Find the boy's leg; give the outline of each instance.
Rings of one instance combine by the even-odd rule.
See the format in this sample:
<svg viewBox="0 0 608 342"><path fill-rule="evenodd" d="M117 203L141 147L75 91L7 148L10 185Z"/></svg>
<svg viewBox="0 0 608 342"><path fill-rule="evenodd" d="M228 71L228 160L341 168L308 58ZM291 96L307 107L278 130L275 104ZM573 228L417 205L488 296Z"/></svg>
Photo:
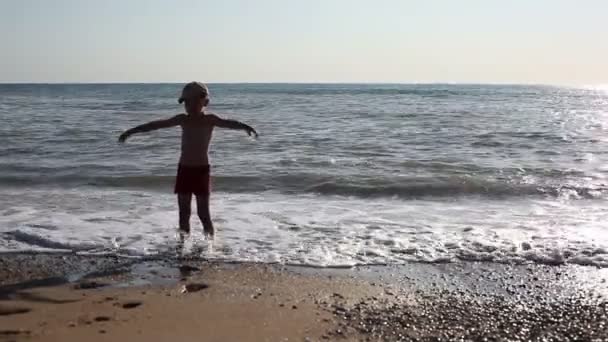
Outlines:
<svg viewBox="0 0 608 342"><path fill-rule="evenodd" d="M190 232L190 223L191 207L192 193L178 193L179 219L179 228L181 232L188 233Z"/></svg>
<svg viewBox="0 0 608 342"><path fill-rule="evenodd" d="M209 205L209 195L207 194L196 195L197 203L197 212L202 224L203 224L205 234L207 234L211 237L213 237L215 232L211 219Z"/></svg>

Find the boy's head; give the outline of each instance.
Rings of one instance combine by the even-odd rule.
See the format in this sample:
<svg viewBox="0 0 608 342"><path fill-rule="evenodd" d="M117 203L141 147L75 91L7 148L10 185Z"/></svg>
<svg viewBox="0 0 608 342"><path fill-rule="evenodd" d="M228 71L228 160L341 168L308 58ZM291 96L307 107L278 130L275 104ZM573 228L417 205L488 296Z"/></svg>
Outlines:
<svg viewBox="0 0 608 342"><path fill-rule="evenodd" d="M202 83L198 82L190 82L183 87L182 93L178 101L180 104L183 103L188 114L197 114L201 112L203 108L209 104L209 98L210 94L208 89L206 85Z"/></svg>

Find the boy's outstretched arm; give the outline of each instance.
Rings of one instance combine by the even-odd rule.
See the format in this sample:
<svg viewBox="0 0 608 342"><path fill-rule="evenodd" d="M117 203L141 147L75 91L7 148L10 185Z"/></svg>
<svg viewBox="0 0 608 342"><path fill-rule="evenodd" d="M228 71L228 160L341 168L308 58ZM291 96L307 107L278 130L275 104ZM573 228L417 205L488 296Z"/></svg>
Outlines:
<svg viewBox="0 0 608 342"><path fill-rule="evenodd" d="M245 130L250 137L253 134L257 139L258 134L254 128L248 125L238 121L234 120L227 119L223 119L215 115L212 114L210 115L213 119L213 124L218 127L225 128L241 130Z"/></svg>
<svg viewBox="0 0 608 342"><path fill-rule="evenodd" d="M185 115L181 114L168 119L152 121L132 128L122 133L119 138L119 142L123 142L132 134L144 132L177 126L181 124Z"/></svg>

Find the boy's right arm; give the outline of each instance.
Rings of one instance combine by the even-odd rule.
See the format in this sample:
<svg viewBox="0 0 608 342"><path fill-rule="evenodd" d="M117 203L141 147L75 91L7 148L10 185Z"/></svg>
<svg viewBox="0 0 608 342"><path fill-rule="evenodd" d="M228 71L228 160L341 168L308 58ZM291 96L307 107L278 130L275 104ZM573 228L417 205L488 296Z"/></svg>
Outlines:
<svg viewBox="0 0 608 342"><path fill-rule="evenodd" d="M159 129L172 127L180 125L185 117L185 114L180 114L168 119L152 121L132 128L122 133L119 138L119 142L124 142L131 135L137 133L146 132Z"/></svg>

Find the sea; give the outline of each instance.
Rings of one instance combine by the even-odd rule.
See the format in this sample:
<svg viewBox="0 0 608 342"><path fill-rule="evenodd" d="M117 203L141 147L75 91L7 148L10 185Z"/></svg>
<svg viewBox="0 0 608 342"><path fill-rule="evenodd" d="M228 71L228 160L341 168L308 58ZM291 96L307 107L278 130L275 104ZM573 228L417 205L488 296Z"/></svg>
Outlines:
<svg viewBox="0 0 608 342"><path fill-rule="evenodd" d="M207 111L253 125L261 135L256 141L241 131L216 129L210 152L212 175L211 213L218 233L215 241L205 241L198 217L192 215L193 233L183 246L190 256L229 262L252 262L329 267L482 261L496 263L576 264L608 268L608 88L526 85L425 84L210 84L211 102ZM0 253L33 251L117 256L127 258L163 257L177 253L177 206L173 187L180 150L180 127L131 136L125 145L117 142L119 134L130 127L184 112L177 102L181 84L0 84Z"/></svg>

